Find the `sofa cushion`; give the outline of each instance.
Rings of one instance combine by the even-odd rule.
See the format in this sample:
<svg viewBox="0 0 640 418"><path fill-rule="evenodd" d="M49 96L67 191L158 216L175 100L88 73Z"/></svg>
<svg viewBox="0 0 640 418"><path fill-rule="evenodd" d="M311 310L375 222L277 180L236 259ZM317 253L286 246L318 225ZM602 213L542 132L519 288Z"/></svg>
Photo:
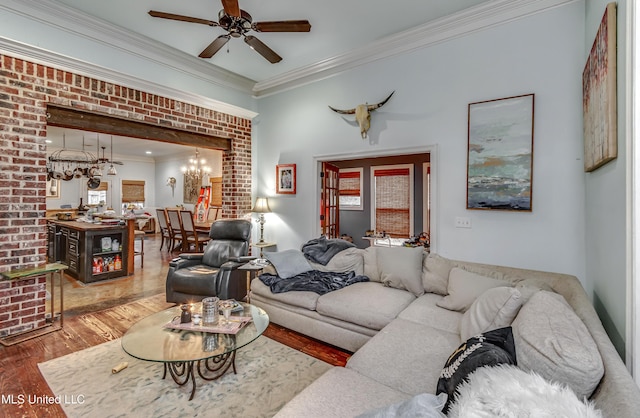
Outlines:
<svg viewBox="0 0 640 418"><path fill-rule="evenodd" d="M346 367L353 369L381 383L412 395L425 392L435 394L437 381L444 364L451 353L460 343L459 335L401 319L395 319L372 338L349 359Z"/></svg>
<svg viewBox="0 0 640 418"><path fill-rule="evenodd" d="M353 417L375 408L381 407L410 398L407 394L382 384L355 371L341 367L334 367L304 389L290 401L276 414L274 418L331 417Z"/></svg>
<svg viewBox="0 0 640 418"><path fill-rule="evenodd" d="M510 285L505 281L491 278L474 273L455 267L450 272L447 290L449 294L436 304L442 308L464 312L467 310L476 298L490 288Z"/></svg>
<svg viewBox="0 0 640 418"><path fill-rule="evenodd" d="M320 296L317 301L316 310L319 314L357 324L370 329L380 330L390 322L416 298L411 293L401 290L385 287L381 283L371 282L360 282ZM381 301L379 304L374 301Z"/></svg>
<svg viewBox="0 0 640 418"><path fill-rule="evenodd" d="M308 271L313 270L313 269L301 251L291 249L279 252L265 252L264 255L275 268L278 274L282 278L289 278Z"/></svg>
<svg viewBox="0 0 640 418"><path fill-rule="evenodd" d="M424 251L422 247L409 248L403 247L381 247L376 250L377 256L377 263L382 283L386 286L409 291L417 297L424 293L424 288L422 284L422 262Z"/></svg>
<svg viewBox="0 0 640 418"><path fill-rule="evenodd" d="M364 250L363 254L364 268L364 275L368 277L371 281L380 282L381 280L377 262L377 246L370 246Z"/></svg>
<svg viewBox="0 0 640 418"><path fill-rule="evenodd" d="M309 261L309 263L313 269L321 271L340 272L347 272L354 271L356 275L364 275L364 261L363 256L364 250L356 248L348 248L338 253L332 257L326 265Z"/></svg>
<svg viewBox="0 0 640 418"><path fill-rule="evenodd" d="M449 332L456 333L459 328L459 324L463 314L461 312L453 311L439 307L436 303L444 297L431 293L425 293L414 301L398 315L398 317L407 320L430 326L434 328Z"/></svg>
<svg viewBox="0 0 640 418"><path fill-rule="evenodd" d="M525 370L536 372L546 379L566 384L573 390L580 399L590 397L605 372L598 347L584 324L560 294L540 290L524 305L512 323L517 350L519 366Z"/></svg>
<svg viewBox="0 0 640 418"><path fill-rule="evenodd" d="M314 292L308 291L292 291L275 294L271 292L270 288L262 282L259 278L254 278L251 283L251 293L256 294L268 299L314 311L315 311L317 302L320 295Z"/></svg>
<svg viewBox="0 0 640 418"><path fill-rule="evenodd" d="M476 417L494 417L507 415L513 417L565 417L602 418L601 413L594 408L593 404L581 401L576 396L569 388L563 385L547 381L540 376L532 372L526 372L517 367L509 365L501 365L492 367L481 367L469 375L466 381L458 387L459 394L450 408L447 416L451 418ZM508 410L508 414L503 413Z"/></svg>
<svg viewBox="0 0 640 418"><path fill-rule="evenodd" d="M470 307L464 314L460 322L460 335L462 340L466 340L481 333L495 329L510 326L522 306L523 298L519 290L511 287L496 287L486 291L475 300Z"/></svg>
<svg viewBox="0 0 640 418"><path fill-rule="evenodd" d="M448 278L453 265L449 260L433 253L425 254L423 260L422 281L425 292L434 293L442 295L447 295Z"/></svg>
<svg viewBox="0 0 640 418"><path fill-rule="evenodd" d="M441 411L445 403L447 398L445 394L437 395L421 393L407 400L384 407L369 411L363 414L357 416L357 418L385 418L400 417L423 418L445 418Z"/></svg>
<svg viewBox="0 0 640 418"><path fill-rule="evenodd" d="M454 351L446 362L438 380L436 394L445 393L449 396L443 410L446 414L448 409L455 398L458 386L465 381L468 375L480 367L487 366L494 366L500 364L509 364L516 365L516 351L511 327L506 327L487 332L467 340Z"/></svg>

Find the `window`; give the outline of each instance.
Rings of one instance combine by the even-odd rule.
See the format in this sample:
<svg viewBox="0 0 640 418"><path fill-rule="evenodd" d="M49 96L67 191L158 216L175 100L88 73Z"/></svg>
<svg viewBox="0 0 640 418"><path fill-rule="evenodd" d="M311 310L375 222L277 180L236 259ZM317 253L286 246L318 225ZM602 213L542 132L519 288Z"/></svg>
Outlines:
<svg viewBox="0 0 640 418"><path fill-rule="evenodd" d="M379 233L383 232L394 238L409 238L413 233L413 207L414 203L413 188L413 164L403 164L401 165L378 166L371 167L372 186L372 228Z"/></svg>
<svg viewBox="0 0 640 418"><path fill-rule="evenodd" d="M215 206L222 207L222 177L210 177L211 188L211 192L210 205Z"/></svg>
<svg viewBox="0 0 640 418"><path fill-rule="evenodd" d="M102 181L96 189L89 189L88 192L87 205L98 205L102 204L102 205L106 204L107 200L108 182Z"/></svg>
<svg viewBox="0 0 640 418"><path fill-rule="evenodd" d="M363 210L362 181L363 169L361 168L357 168L339 169L339 210Z"/></svg>
<svg viewBox="0 0 640 418"><path fill-rule="evenodd" d="M145 180L122 180L122 203L123 211L128 208L143 209L145 202Z"/></svg>

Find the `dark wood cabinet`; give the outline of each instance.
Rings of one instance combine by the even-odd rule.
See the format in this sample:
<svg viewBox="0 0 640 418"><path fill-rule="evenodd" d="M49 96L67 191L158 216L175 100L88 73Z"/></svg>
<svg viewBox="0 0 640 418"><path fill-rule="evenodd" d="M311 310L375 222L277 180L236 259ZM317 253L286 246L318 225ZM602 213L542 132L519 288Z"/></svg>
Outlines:
<svg viewBox="0 0 640 418"><path fill-rule="evenodd" d="M129 275L131 252L129 234L130 225L107 226L71 221L49 221L47 234L49 247L47 252L50 262L59 261L70 267L66 270L67 274L85 283L90 283Z"/></svg>

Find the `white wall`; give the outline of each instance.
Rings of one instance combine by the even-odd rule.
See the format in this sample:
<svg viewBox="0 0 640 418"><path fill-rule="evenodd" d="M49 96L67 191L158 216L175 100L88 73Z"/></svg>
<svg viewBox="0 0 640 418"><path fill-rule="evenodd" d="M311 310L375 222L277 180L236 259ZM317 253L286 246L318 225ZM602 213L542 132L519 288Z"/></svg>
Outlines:
<svg viewBox="0 0 640 418"><path fill-rule="evenodd" d="M438 232L436 247L439 254L454 258L575 274L590 289L585 273L585 240L584 177L582 169L581 86L584 45L584 3L578 2L418 51L377 62L319 82L258 100L259 116L254 122L256 163L254 186L257 194L270 196L270 205L274 213L267 217L264 239L277 241L279 250L298 247L316 234L317 195L315 158L325 155L371 152L432 146L437 148L438 194L432 198L440 216L434 220ZM533 212L466 211L467 103L535 92L535 123L533 189ZM380 101L395 89L395 94L387 104L373 114L369 140L362 141L357 127L326 107L350 108L359 103ZM275 166L279 163L297 163L297 195L274 195ZM472 229L455 229L455 216L471 217Z"/></svg>
<svg viewBox="0 0 640 418"><path fill-rule="evenodd" d="M626 242L626 193L627 189L626 172L627 168L626 163L626 58L624 53L626 49L626 0L618 0L617 15L618 34L617 39L618 60L617 64L618 158L591 173L585 174L586 182L586 234L587 262L586 267L588 280L593 283L593 293L594 305L609 335L621 356L625 358L624 349L627 305L626 300L627 289L626 274L627 261ZM583 61L585 63L607 4L607 0L586 0L585 50L583 52Z"/></svg>

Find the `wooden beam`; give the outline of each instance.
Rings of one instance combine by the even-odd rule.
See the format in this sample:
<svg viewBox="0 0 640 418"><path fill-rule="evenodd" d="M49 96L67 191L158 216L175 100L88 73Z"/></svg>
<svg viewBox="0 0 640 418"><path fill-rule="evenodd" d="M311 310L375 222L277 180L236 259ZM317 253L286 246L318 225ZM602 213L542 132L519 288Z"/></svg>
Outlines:
<svg viewBox="0 0 640 418"><path fill-rule="evenodd" d="M52 104L47 104L47 125L76 129L107 134L125 136L170 143L226 151L231 150L231 139L189 131L168 126L159 125L147 122L134 120L102 113L78 109Z"/></svg>

